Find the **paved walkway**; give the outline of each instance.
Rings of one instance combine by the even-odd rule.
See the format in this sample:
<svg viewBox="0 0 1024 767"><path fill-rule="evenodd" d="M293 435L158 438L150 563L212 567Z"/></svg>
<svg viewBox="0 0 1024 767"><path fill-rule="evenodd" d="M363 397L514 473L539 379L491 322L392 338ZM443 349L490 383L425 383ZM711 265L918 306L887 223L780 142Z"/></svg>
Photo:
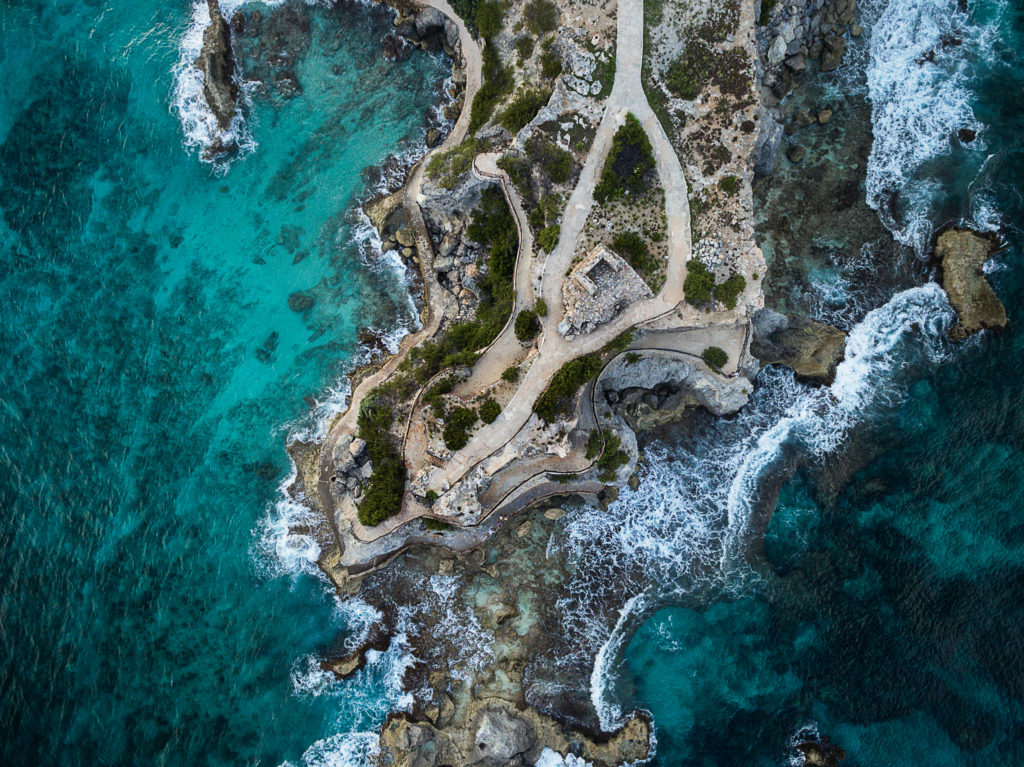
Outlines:
<svg viewBox="0 0 1024 767"><path fill-rule="evenodd" d="M333 452L340 436L356 432L359 407L364 397L374 388L385 381L398 367L414 346L434 335L443 316L440 287L433 266L434 251L420 208L423 197L421 190L423 174L427 159L431 154L444 152L462 143L468 130L472 102L482 81L480 49L460 17L455 13L446 0L424 0L424 5L436 8L455 22L458 29L466 81L462 110L451 132L444 142L426 155L413 170L403 195L404 206L414 233L424 281L424 311L421 319L423 326L419 331L403 338L397 353L388 359L377 372L363 379L352 392L347 410L332 424L320 452L320 496L325 507L331 507L333 503L329 479L334 473ZM333 508L325 508L329 518L333 519Z"/></svg>
<svg viewBox="0 0 1024 767"><path fill-rule="evenodd" d="M691 252L690 222L686 184L679 161L660 123L649 106L640 83L643 51L643 0L619 0L615 81L601 122L575 188L568 201L561 224L561 238L554 251L547 259L541 285L541 293L549 308L537 356L512 399L495 422L479 429L467 445L454 456L435 482L453 486L482 459L509 442L530 418L533 406L559 368L568 360L599 349L627 329L673 309L682 299L686 264ZM665 189L669 236L669 251L666 283L655 298L633 304L613 320L593 332L568 341L558 333L557 327L563 316L562 283L576 253L577 243L594 203L593 191L615 132L630 111L641 121L652 144L659 176Z"/></svg>

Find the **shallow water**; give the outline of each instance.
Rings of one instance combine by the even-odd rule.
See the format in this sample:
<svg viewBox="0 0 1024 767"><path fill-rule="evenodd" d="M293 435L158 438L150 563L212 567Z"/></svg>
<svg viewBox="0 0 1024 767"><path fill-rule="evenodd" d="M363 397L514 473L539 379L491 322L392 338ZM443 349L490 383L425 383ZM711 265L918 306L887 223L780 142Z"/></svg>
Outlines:
<svg viewBox="0 0 1024 767"><path fill-rule="evenodd" d="M303 691L317 681L308 659L328 646L353 616L313 574L285 570L274 551L271 506L289 467L282 447L289 435L309 431L343 400L342 373L357 349L357 329L413 321L401 275L393 266L364 264L349 208L364 188L361 169L423 138L425 112L436 102L447 61L420 54L401 64L384 61L378 43L391 20L357 5L309 9L314 44L295 68L305 92L291 99L254 98L249 127L256 148L227 167L212 167L187 145L175 105L175 68L192 11L186 4L6 3L0 9L0 255L2 410L0 414L1 547L6 577L1 589L3 763L277 764L330 737L377 726L394 694L401 647L373 662L361 678L316 696ZM311 310L291 311L288 297L299 290L314 296ZM362 748L359 738L316 746L321 751Z"/></svg>

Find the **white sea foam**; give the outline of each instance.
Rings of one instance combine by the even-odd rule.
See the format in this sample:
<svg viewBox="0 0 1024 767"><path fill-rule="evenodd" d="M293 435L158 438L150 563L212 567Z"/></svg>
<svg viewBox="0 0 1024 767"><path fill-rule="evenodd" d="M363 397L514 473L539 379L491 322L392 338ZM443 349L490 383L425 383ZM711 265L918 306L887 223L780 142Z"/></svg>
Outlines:
<svg viewBox="0 0 1024 767"><path fill-rule="evenodd" d="M987 31L970 26L967 14L958 10L958 0L890 0L871 30L870 59L867 70L868 94L872 104L873 144L867 167L867 201L898 240L912 247L923 257L933 231L929 216L938 187L925 166L950 153L951 136L958 128L982 129L970 105L970 56L986 44ZM898 194L900 211L894 215L888 200ZM979 135L973 149L983 149L983 137ZM955 38L960 44L944 44Z"/></svg>
<svg viewBox="0 0 1024 767"><path fill-rule="evenodd" d="M759 498L762 481L791 457L818 459L837 449L853 425L885 413L902 399L906 371L919 362L938 363L948 352L946 333L953 315L939 286L930 284L900 293L882 307L871 312L849 334L844 360L831 387L810 387L797 383L791 373L778 367L762 371L752 403L731 420L719 420L692 448L655 443L646 447L647 470L638 490L625 489L609 511L581 507L566 518L565 534L550 546L566 550L572 575L568 597L561 606L563 629L594 661L589 693L603 728L621 723L622 712L613 698L614 679L629 633L646 609L666 599L674 601L712 589L738 589L752 576L743 557L749 523ZM609 601L618 598L623 607L613 628L604 616Z"/></svg>
<svg viewBox="0 0 1024 767"><path fill-rule="evenodd" d="M533 767L592 767L591 763L581 758L571 754L564 757L549 748L544 748Z"/></svg>

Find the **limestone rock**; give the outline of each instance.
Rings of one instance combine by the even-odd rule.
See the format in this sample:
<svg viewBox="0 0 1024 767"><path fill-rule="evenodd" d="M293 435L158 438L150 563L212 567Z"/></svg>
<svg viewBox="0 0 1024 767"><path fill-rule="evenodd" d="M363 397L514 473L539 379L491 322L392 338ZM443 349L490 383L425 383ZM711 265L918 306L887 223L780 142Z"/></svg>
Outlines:
<svg viewBox="0 0 1024 767"><path fill-rule="evenodd" d="M549 508L543 513L546 519L554 521L559 519L567 514L563 509L559 508Z"/></svg>
<svg viewBox="0 0 1024 767"><path fill-rule="evenodd" d="M784 315L765 308L754 315L751 352L763 364L782 364L794 370L798 377L830 383L834 378L836 368L845 355L846 335L842 331L829 325L804 318Z"/></svg>
<svg viewBox="0 0 1024 767"><path fill-rule="evenodd" d="M204 73L204 97L215 117L220 130L225 131L229 129L237 111L238 87L234 79L235 61L233 51L229 24L223 16L217 0L207 0L211 21L203 32L203 47L194 65Z"/></svg>
<svg viewBox="0 0 1024 767"><path fill-rule="evenodd" d="M938 237L933 255L941 261L942 284L960 321L950 331L950 336L955 339L962 339L985 328L1004 328L1007 322L1005 309L989 285L982 270L982 265L1000 248L995 236L964 229L949 229Z"/></svg>
<svg viewBox="0 0 1024 767"><path fill-rule="evenodd" d="M806 150L801 144L792 144L787 147L786 154L789 160L794 163L798 163L802 161L806 154Z"/></svg>
<svg viewBox="0 0 1024 767"><path fill-rule="evenodd" d="M529 751L535 739L527 722L515 716L505 708L482 710L476 723L475 736L475 747L469 764L476 764L482 767L503 767L508 764L516 757Z"/></svg>

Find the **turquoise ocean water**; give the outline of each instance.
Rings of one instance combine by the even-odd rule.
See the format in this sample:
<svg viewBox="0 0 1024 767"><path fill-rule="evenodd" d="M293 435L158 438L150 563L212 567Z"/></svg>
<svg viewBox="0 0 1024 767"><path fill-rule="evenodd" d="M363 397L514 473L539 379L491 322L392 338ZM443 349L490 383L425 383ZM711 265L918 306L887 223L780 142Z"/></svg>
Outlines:
<svg viewBox="0 0 1024 767"><path fill-rule="evenodd" d="M324 650L355 615L344 613L319 578L282 564L275 550L276 490L289 470L283 447L289 434L310 432L343 397L338 381L357 348L356 330L368 324L387 329L414 316L396 266L363 264L350 203L365 190L361 170L423 139L425 114L435 103L449 62L422 53L401 64L384 61L378 44L391 19L355 4L309 8L314 43L294 67L305 91L289 100L254 97L248 130L256 147L228 168L213 168L185 141L174 76L193 10L186 2L89 2L8 2L0 5L0 435L0 540L4 577L0 592L0 762L7 764L278 764L360 746L323 740L379 726L394 686L385 657L353 684L319 696L313 654ZM314 295L313 308L298 314L287 305L296 290Z"/></svg>
<svg viewBox="0 0 1024 767"><path fill-rule="evenodd" d="M378 44L390 21L352 4L308 8L313 42L294 67L304 91L290 100L253 95L243 156L222 168L203 163L188 138L202 131L180 90L193 9L186 4L96 2L0 4L0 405L0 542L4 579L0 589L0 760L5 764L364 764L374 729L392 704L405 661L400 640L345 684L330 682L315 657L374 617L336 599L311 569L302 539L286 538L278 489L289 470L282 447L288 436L314 432L345 395L338 383L364 325L388 330L412 321L400 266L364 263L350 203L366 189L360 170L419 140L447 62L420 53L401 63L384 62ZM655 716L659 765L781 765L798 731L820 731L845 747L854 766L1024 764L1024 519L1024 344L1020 332L1024 236L1024 28L1019 1L865 0L863 56L875 138L863 193L913 260L935 227L955 220L1001 230L1009 245L988 275L1011 316L1008 330L953 346L944 340L950 310L921 263L921 286L856 311L845 363L833 387L812 390L778 369L762 372L752 405L733 420L710 422L647 447L649 471L639 491L624 491L613 512L574 510L552 544L570 550L581 610L565 617L564 631L588 634L587 593L630 599L587 684L604 723L639 705ZM736 561L765 480L803 465L782 487L758 565ZM856 444L853 481L831 496L820 479L841 444ZM287 306L297 290L314 296L313 308L299 314ZM934 65L921 68L913 59L945 40ZM950 137L961 126L979 131L971 146Z"/></svg>

